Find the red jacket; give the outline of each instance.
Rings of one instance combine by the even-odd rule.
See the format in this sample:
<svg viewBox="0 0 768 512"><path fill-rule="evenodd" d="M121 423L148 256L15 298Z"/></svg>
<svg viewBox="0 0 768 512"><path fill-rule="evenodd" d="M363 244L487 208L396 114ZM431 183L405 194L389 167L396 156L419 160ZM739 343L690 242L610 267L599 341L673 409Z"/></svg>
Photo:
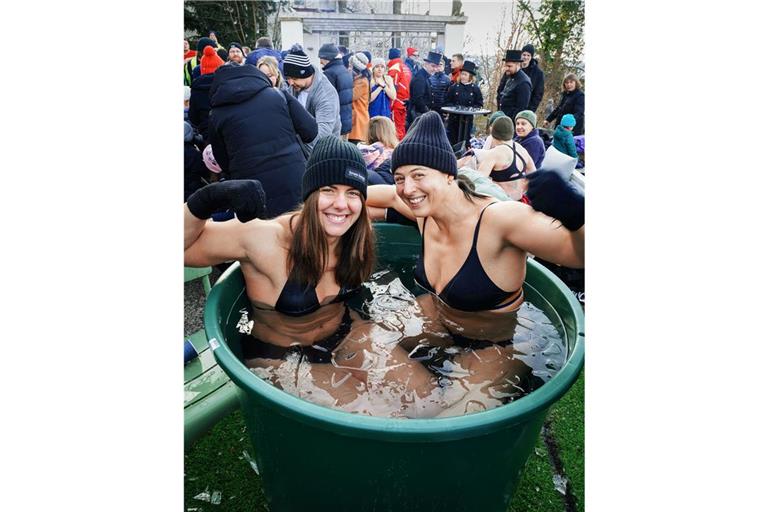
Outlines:
<svg viewBox="0 0 768 512"><path fill-rule="evenodd" d="M405 65L401 58L397 58L395 59L391 59L388 64L388 75L392 77L396 92L396 99L402 102L409 100L410 96L410 92L411 72L409 67Z"/></svg>

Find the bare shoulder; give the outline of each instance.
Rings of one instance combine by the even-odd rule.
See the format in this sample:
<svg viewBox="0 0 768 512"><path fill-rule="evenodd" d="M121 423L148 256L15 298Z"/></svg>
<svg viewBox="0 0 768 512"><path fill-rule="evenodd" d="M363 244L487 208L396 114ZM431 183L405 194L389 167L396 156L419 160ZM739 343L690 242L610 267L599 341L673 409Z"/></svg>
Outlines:
<svg viewBox="0 0 768 512"><path fill-rule="evenodd" d="M519 222L524 222L536 213L529 205L516 201L499 201L487 208L485 215L488 224L501 228L505 228L512 227Z"/></svg>
<svg viewBox="0 0 768 512"><path fill-rule="evenodd" d="M242 224L242 243L249 257L254 254L263 254L272 252L274 250L279 250L289 245L291 234L288 214L274 219L266 220L255 219L246 223Z"/></svg>

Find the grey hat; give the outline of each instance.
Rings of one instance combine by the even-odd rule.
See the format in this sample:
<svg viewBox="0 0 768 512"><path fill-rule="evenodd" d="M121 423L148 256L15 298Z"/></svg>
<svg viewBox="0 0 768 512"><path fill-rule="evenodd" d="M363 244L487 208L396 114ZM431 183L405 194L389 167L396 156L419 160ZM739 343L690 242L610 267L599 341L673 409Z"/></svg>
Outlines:
<svg viewBox="0 0 768 512"><path fill-rule="evenodd" d="M362 71L366 69L368 62L367 56L361 52L358 52L351 56L349 60L355 70Z"/></svg>
<svg viewBox="0 0 768 512"><path fill-rule="evenodd" d="M336 58L340 53L338 47L332 43L326 43L321 46L318 52L318 57L325 60L332 60Z"/></svg>

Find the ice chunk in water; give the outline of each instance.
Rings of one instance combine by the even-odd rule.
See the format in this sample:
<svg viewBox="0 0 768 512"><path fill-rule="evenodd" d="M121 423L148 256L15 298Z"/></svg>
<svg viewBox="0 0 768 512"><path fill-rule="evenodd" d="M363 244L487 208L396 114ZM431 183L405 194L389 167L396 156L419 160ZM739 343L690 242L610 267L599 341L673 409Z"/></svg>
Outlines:
<svg viewBox="0 0 768 512"><path fill-rule="evenodd" d="M221 503L221 499L222 493L219 491L214 491L211 496L210 503L216 505L217 505Z"/></svg>
<svg viewBox="0 0 768 512"><path fill-rule="evenodd" d="M553 475L553 482L556 490L565 496L566 493L566 489L568 481L566 477L558 474Z"/></svg>
<svg viewBox="0 0 768 512"><path fill-rule="evenodd" d="M206 502L210 502L211 498L211 496L209 492L208 493L208 489L206 486L206 490L202 492L195 496L194 495L194 499Z"/></svg>
<svg viewBox="0 0 768 512"><path fill-rule="evenodd" d="M255 461L254 461L246 450L242 451L244 457L249 463L252 468L256 473L256 474L260 474L259 471L258 467Z"/></svg>

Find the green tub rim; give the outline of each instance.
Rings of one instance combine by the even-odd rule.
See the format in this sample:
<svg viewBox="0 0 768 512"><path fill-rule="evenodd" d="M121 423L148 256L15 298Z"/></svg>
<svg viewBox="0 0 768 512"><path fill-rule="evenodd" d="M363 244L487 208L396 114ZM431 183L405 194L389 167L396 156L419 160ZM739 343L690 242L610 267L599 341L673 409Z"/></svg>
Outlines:
<svg viewBox="0 0 768 512"><path fill-rule="evenodd" d="M241 394L244 388L266 399L274 411L314 427L354 436L382 440L423 442L427 441L438 442L483 435L503 428L510 428L540 414L564 395L578 377L584 363L584 312L572 292L554 274L536 261L528 259L526 282L537 273L536 279L546 278L553 283L565 299L575 319L575 341L570 355L561 370L545 384L534 392L516 401L494 409L461 416L425 419L398 419L358 415L329 408L308 402L276 388L253 374L234 354L225 342L217 306L226 287L232 285L232 281L242 281L239 263L232 264L218 279L207 300L204 311L204 325L210 347L218 363L240 389ZM243 285L233 305L238 302L245 290ZM230 307L226 314L230 317L234 308ZM552 304L551 297L544 298Z"/></svg>

